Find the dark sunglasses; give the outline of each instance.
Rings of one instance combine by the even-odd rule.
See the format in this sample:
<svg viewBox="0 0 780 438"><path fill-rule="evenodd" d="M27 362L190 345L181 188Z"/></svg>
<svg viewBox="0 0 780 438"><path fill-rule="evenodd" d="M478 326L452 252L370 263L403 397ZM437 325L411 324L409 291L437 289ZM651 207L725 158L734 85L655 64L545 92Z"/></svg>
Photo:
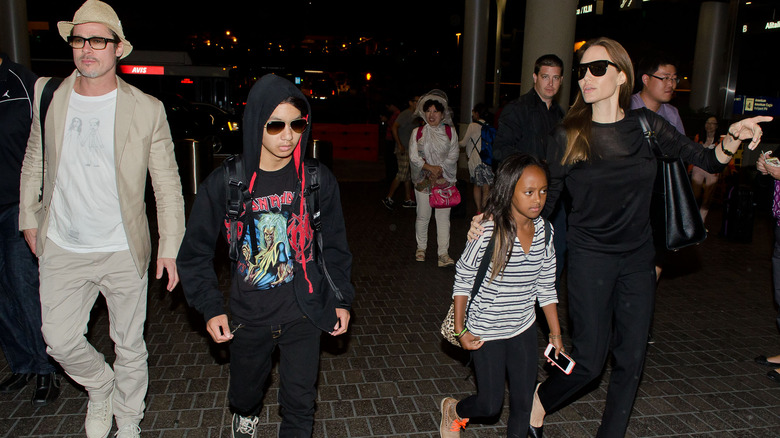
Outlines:
<svg viewBox="0 0 780 438"><path fill-rule="evenodd" d="M583 63L579 64L576 71L578 80L582 80L585 76L588 70L590 70L591 74L596 77L600 77L606 74L606 72L610 64L620 71L618 65L608 60L598 60L587 63Z"/></svg>
<svg viewBox="0 0 780 438"><path fill-rule="evenodd" d="M271 135L276 135L283 131L287 124L283 121L269 121L265 126L266 132ZM307 119L296 119L288 123L293 132L299 134L303 133L306 128L308 124Z"/></svg>

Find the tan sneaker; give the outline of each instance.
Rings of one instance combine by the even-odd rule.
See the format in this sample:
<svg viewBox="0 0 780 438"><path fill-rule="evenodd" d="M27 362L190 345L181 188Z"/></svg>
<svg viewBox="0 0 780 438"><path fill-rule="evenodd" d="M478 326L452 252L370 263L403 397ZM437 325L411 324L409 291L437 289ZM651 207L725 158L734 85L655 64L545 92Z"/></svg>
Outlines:
<svg viewBox="0 0 780 438"><path fill-rule="evenodd" d="M424 262L425 260L426 251L423 249L417 249L415 253L415 260L419 262Z"/></svg>
<svg viewBox="0 0 780 438"><path fill-rule="evenodd" d="M438 267L449 267L454 265L455 263L453 259L447 254L443 254L438 257Z"/></svg>
<svg viewBox="0 0 780 438"><path fill-rule="evenodd" d="M451 397L447 397L441 400L441 409L440 436L443 438L460 438L460 431L465 429L465 427L469 420L468 418L459 418L456 412L456 406L459 401Z"/></svg>

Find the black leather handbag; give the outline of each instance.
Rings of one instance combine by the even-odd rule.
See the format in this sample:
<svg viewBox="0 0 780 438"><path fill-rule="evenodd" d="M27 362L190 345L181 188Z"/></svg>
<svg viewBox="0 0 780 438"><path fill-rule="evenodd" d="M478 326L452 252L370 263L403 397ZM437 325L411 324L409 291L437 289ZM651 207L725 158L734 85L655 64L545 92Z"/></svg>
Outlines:
<svg viewBox="0 0 780 438"><path fill-rule="evenodd" d="M707 235L691 185L685 165L680 158L670 157L662 152L657 144L654 132L651 128L645 115L639 112L639 119L645 138L649 143L658 161L658 168L651 203L651 219L656 247L662 246L669 250L675 251L702 242Z"/></svg>

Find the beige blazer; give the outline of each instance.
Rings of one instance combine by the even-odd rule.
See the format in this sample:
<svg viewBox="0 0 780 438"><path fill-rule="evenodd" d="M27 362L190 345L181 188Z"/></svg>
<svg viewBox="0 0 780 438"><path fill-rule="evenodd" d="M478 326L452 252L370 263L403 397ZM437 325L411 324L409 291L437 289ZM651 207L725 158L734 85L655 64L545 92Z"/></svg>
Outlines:
<svg viewBox="0 0 780 438"><path fill-rule="evenodd" d="M129 248L140 277L148 270L151 254L151 242L144 198L148 171L153 185L156 202L159 237L158 258L175 258L185 230L184 210L181 184L174 152L174 148L164 108L160 101L117 78L118 84L114 142L117 188L123 225L128 239ZM45 128L45 153L42 158L39 102L47 78L40 78L35 85L35 101L32 127L22 167L20 195L20 230L38 228L36 248L37 256L42 256L49 223L49 214L64 136L69 100L77 75L75 70L55 92L47 113ZM43 158L45 165L43 199L39 201Z"/></svg>

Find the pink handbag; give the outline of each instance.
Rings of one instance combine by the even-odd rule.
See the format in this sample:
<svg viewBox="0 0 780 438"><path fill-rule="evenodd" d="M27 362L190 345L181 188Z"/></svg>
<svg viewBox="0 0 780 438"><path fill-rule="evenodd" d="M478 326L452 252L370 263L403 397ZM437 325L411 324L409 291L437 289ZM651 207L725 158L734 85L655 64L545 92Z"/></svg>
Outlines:
<svg viewBox="0 0 780 438"><path fill-rule="evenodd" d="M461 196L455 185L450 185L446 186L435 186L431 188L431 192L429 198L429 203L432 208L450 208L458 205L461 201Z"/></svg>

